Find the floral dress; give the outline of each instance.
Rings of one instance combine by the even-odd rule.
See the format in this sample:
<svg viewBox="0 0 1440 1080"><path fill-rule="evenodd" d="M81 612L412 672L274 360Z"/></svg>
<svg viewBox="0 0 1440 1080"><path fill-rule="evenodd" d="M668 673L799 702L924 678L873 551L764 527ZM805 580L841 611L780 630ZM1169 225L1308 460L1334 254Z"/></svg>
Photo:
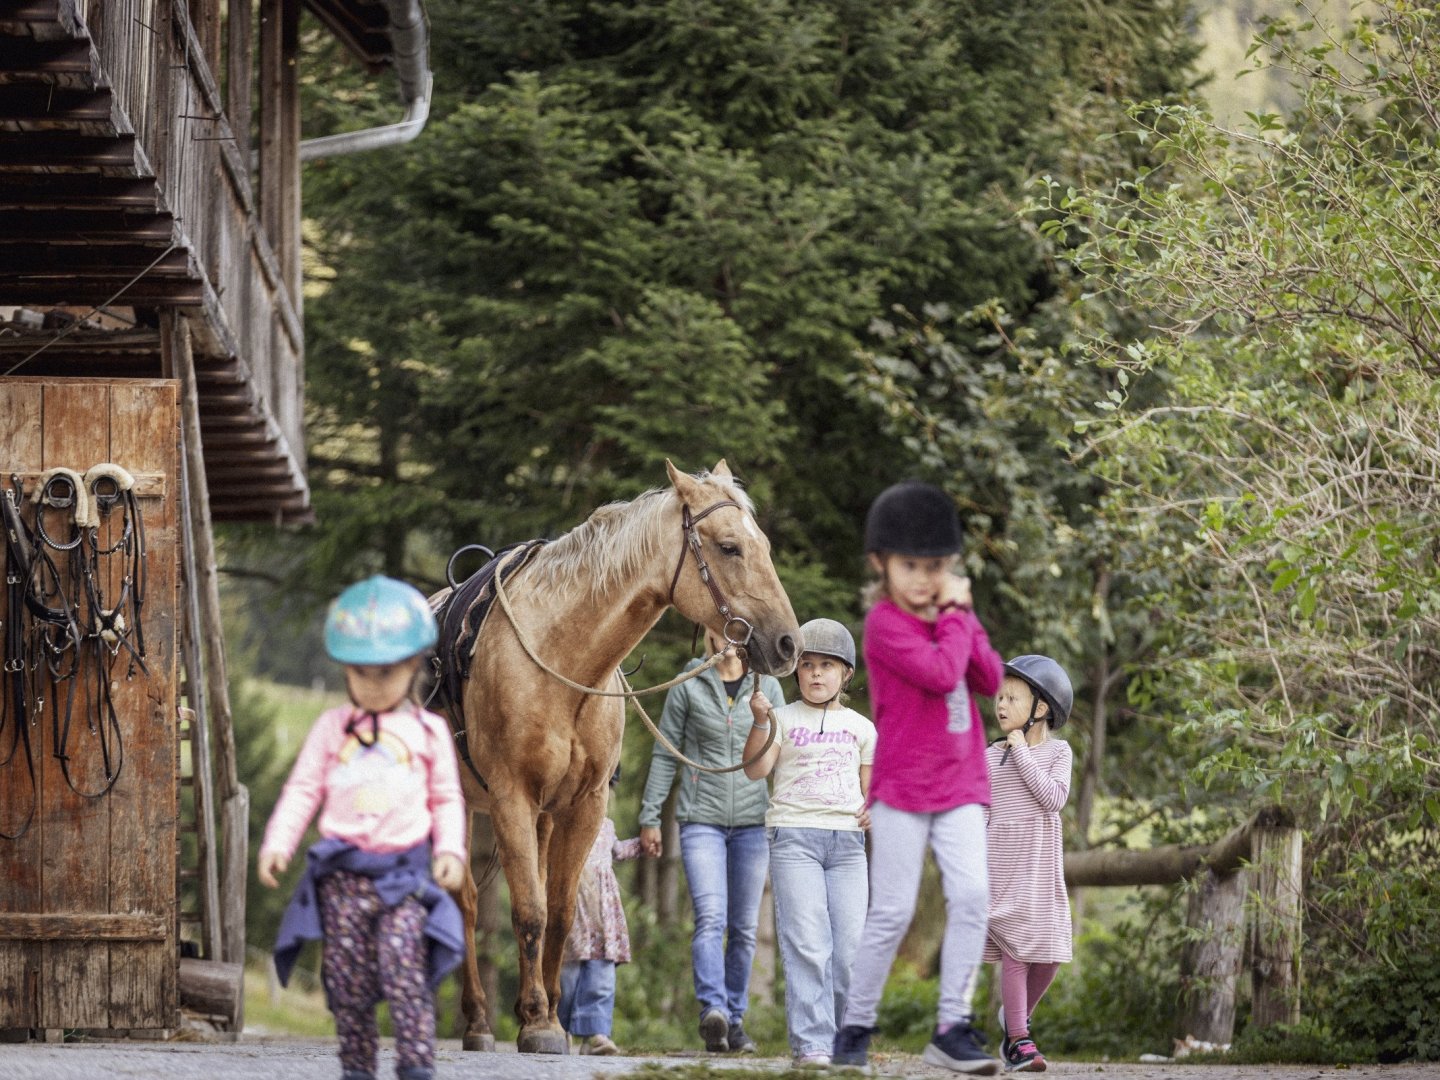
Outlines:
<svg viewBox="0 0 1440 1080"><path fill-rule="evenodd" d="M640 857L641 847L639 838L617 841L614 823L606 816L588 856L580 878L574 921L565 945L564 961L607 960L620 964L631 960L629 936L618 882L613 869L613 862L631 860Z"/></svg>

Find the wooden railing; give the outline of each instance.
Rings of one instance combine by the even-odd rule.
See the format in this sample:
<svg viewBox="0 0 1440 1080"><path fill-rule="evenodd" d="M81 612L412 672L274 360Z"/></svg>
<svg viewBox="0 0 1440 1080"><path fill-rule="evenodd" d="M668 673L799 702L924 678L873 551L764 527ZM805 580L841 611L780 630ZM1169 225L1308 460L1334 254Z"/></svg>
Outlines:
<svg viewBox="0 0 1440 1080"><path fill-rule="evenodd" d="M1232 1042L1238 980L1247 961L1251 974L1251 1023L1258 1027L1296 1023L1300 1017L1300 954L1303 887L1301 875L1302 836L1288 810L1269 806L1212 845L1170 845L1144 850L1093 850L1066 853L1065 878L1070 888L1175 884L1194 880L1187 911L1188 942L1181 961L1181 1009L1178 1034L1220 1046Z"/></svg>

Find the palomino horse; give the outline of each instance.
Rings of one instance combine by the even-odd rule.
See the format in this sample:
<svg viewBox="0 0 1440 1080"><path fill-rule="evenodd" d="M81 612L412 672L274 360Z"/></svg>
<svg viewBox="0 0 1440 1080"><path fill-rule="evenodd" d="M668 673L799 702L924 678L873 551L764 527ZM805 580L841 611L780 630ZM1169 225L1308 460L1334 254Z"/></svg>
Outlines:
<svg viewBox="0 0 1440 1080"><path fill-rule="evenodd" d="M579 875L605 812L608 782L619 761L624 720L624 699L581 692L564 680L614 693L618 666L672 604L686 617L743 646L753 669L783 677L794 668L800 649L797 620L770 560L768 541L756 524L750 502L722 460L711 472L690 477L666 462L672 486L598 509L580 526L536 551L504 586L508 606L491 609L477 639L463 699L467 748L486 786L461 768L470 809L490 815L510 893L519 958L518 1047L524 1053L566 1053L567 1043L556 1013L563 948L573 917ZM493 1049L474 951L477 887L469 873L458 897L468 932L462 999L466 1049Z"/></svg>

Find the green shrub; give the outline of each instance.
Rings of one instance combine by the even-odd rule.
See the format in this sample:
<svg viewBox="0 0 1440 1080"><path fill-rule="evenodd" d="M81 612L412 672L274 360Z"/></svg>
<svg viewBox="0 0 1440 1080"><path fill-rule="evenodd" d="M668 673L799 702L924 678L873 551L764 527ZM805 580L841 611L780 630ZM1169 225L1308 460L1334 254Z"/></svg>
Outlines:
<svg viewBox="0 0 1440 1080"><path fill-rule="evenodd" d="M1239 1034L1229 1054L1223 1055L1224 1061L1240 1064L1306 1063L1340 1065L1356 1062L1376 1060L1376 1048L1373 1042L1348 1040L1338 1036L1322 1023L1307 1019L1295 1025L1277 1025L1264 1029L1248 1027Z"/></svg>

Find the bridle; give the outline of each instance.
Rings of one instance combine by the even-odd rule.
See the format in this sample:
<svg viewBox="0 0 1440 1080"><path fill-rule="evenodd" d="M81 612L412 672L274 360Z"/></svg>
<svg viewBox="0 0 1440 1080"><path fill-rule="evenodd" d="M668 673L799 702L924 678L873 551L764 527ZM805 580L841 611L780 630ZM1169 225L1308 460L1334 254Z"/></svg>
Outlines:
<svg viewBox="0 0 1440 1080"><path fill-rule="evenodd" d="M734 614L724 594L715 580L703 555L701 541L695 525L719 508L732 507L743 510L738 501L723 499L712 504L693 516L687 503L682 505L682 547L669 590L669 602L673 607L675 589L682 572L687 552L692 554L701 580L708 588L718 613L726 619L721 633L728 643L742 649L747 646L754 632L753 624ZM738 624L745 630L742 638L731 637L731 624Z"/></svg>

